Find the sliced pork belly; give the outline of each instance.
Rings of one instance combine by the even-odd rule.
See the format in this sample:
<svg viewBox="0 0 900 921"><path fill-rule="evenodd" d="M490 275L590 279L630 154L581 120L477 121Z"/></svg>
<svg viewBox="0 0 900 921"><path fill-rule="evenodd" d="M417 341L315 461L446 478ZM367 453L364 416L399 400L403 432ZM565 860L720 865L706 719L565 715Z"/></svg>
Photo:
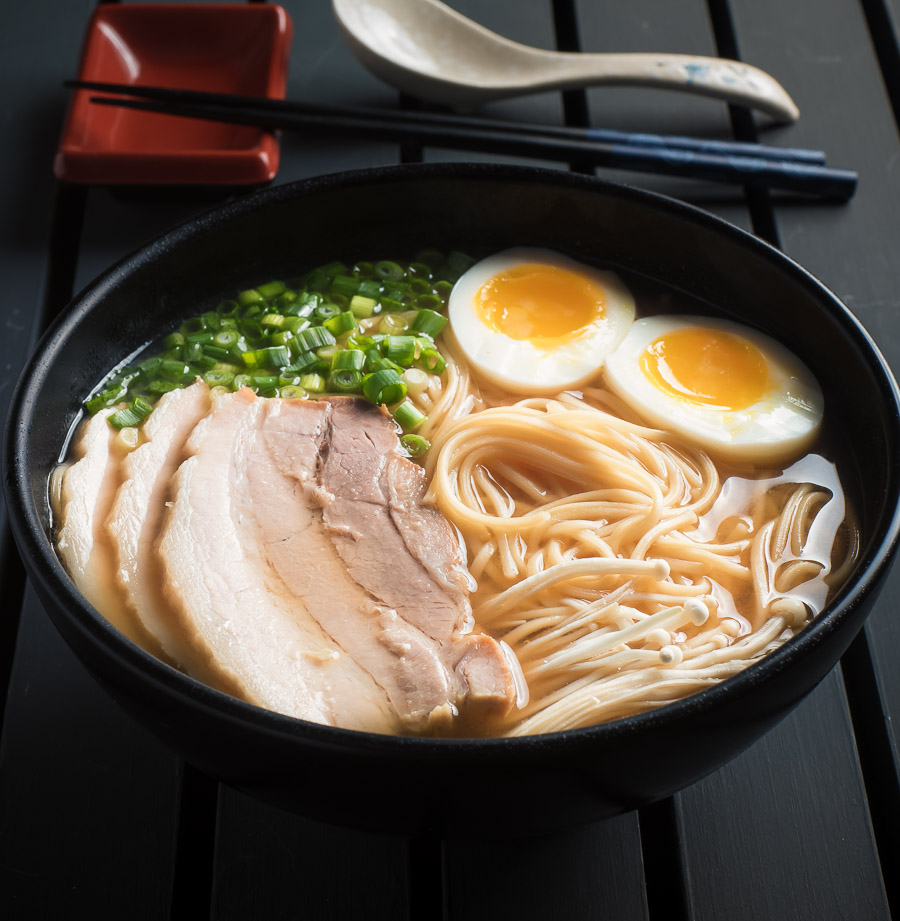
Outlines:
<svg viewBox="0 0 900 921"><path fill-rule="evenodd" d="M62 472L59 493L57 548L64 565L78 588L88 601L116 626L132 638L136 639L134 626L125 615L123 600L114 582L110 547L105 535L104 524L121 480L120 466L124 453L116 444L117 431L106 421L115 409L109 408L100 411L83 423L73 446L74 462Z"/></svg>
<svg viewBox="0 0 900 921"><path fill-rule="evenodd" d="M123 481L112 506L107 524L115 566L115 575L129 607L151 635L155 637L166 657L174 662L187 664L189 650L172 617L169 606L160 593L161 575L154 544L159 533L171 480L184 457L185 442L197 424L210 410L209 387L200 380L187 388L174 390L162 396L143 426L141 443L122 463Z"/></svg>
<svg viewBox="0 0 900 921"><path fill-rule="evenodd" d="M466 575L452 531L439 513L412 508L422 498L422 472L399 454L393 422L378 411L344 399L314 402L257 398L246 390L216 399L211 414L199 424L186 445L188 456L177 472L159 546L165 591L179 624L190 635L194 658L219 671L220 682L242 697L281 712L324 723L374 731L422 731L451 721L459 706L471 699L506 709L514 696L513 682L499 647L490 637L469 635L472 619L465 590ZM439 541L443 548L409 551L402 534ZM365 574L378 567L387 575Z"/></svg>
<svg viewBox="0 0 900 921"><path fill-rule="evenodd" d="M332 400L331 435L328 454L322 468L323 520L350 575L376 599L396 611L401 619L418 628L434 642L437 657L454 675L458 696L506 710L515 692L509 666L498 644L489 636L472 634L473 621L467 593L468 581L459 542L448 522L438 511L423 505L426 484L424 471L399 453L394 423L387 415L351 398Z"/></svg>
<svg viewBox="0 0 900 921"><path fill-rule="evenodd" d="M436 656L428 637L386 605L377 603L353 578L337 553L322 521L321 505L325 498L318 482L321 452L328 447L332 406L327 402L268 400L260 416L260 427L245 444L249 475L245 489L235 495L237 517L244 523L254 522L246 537L257 542L280 585L272 585L273 591L288 591L297 602L297 609L306 611L383 689L401 721L423 729L431 714L446 707L455 692L450 675Z"/></svg>
<svg viewBox="0 0 900 921"><path fill-rule="evenodd" d="M215 399L212 412L198 425L186 446L189 455L174 477L173 496L159 544L166 593L181 629L192 639L193 659L218 674L219 683L246 700L283 713L321 723L384 732L396 731L397 722L381 690L349 656L343 654L312 619L299 616L293 599L283 592L272 593L258 542L247 538L248 523L241 495L253 473L254 459L248 455L255 430L265 416L265 403L246 390Z"/></svg>

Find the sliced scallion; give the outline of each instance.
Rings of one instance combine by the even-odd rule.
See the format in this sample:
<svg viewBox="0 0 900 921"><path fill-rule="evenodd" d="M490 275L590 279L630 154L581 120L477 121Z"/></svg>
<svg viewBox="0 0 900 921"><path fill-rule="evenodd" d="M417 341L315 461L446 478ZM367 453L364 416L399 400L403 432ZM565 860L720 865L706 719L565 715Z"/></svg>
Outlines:
<svg viewBox="0 0 900 921"><path fill-rule="evenodd" d="M424 413L408 399L406 399L393 409L392 414L396 422L406 431L412 431L422 424L426 417Z"/></svg>
<svg viewBox="0 0 900 921"><path fill-rule="evenodd" d="M420 309L416 315L411 325L412 329L430 336L434 339L442 332L448 322L448 318L430 309Z"/></svg>
<svg viewBox="0 0 900 921"><path fill-rule="evenodd" d="M358 328L356 317L353 312L349 310L338 314L328 319L324 320L323 326L336 337L340 336Z"/></svg>
<svg viewBox="0 0 900 921"><path fill-rule="evenodd" d="M383 369L367 375L363 378L362 389L364 394L369 401L377 405L397 403L405 397L407 388L397 371L390 369Z"/></svg>
<svg viewBox="0 0 900 921"><path fill-rule="evenodd" d="M332 371L347 370L363 371L365 363L365 353L358 349L345 349L335 353L332 359Z"/></svg>
<svg viewBox="0 0 900 921"><path fill-rule="evenodd" d="M418 458L424 456L430 448L430 442L425 438L419 435L411 434L401 436L400 441L402 446L412 458Z"/></svg>
<svg viewBox="0 0 900 921"><path fill-rule="evenodd" d="M140 425L152 411L153 407L151 403L142 397L138 397L126 407L112 414L109 418L109 422L115 429L120 430L127 427Z"/></svg>
<svg viewBox="0 0 900 921"><path fill-rule="evenodd" d="M328 378L327 385L327 389L332 392L339 393L346 393L359 392L361 388L363 376L361 371L353 369L341 369L332 372Z"/></svg>

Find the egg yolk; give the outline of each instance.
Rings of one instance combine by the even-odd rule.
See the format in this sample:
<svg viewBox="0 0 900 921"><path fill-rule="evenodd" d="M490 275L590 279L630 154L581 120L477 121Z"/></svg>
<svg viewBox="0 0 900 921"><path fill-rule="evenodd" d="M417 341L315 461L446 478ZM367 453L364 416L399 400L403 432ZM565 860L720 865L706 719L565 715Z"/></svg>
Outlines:
<svg viewBox="0 0 900 921"><path fill-rule="evenodd" d="M659 390L677 398L699 404L727 410L738 410L753 405L765 395L768 379L767 363L762 353L749 341L726 332L708 328L689 328L670 332L658 338L647 347L640 359L640 366L643 373Z"/></svg>
<svg viewBox="0 0 900 921"><path fill-rule="evenodd" d="M515 340L525 340L545 346L567 341L605 316L605 299L603 287L593 280L570 270L543 264L521 264L496 274L484 284L476 294L475 307L483 322L495 331Z"/></svg>

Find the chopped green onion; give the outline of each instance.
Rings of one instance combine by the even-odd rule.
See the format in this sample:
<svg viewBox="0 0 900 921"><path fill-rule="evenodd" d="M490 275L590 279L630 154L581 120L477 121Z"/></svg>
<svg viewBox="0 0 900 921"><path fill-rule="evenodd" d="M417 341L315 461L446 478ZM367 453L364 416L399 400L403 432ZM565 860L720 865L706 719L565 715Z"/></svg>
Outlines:
<svg viewBox="0 0 900 921"><path fill-rule="evenodd" d="M318 374L305 374L300 377L299 385L308 391L319 392L324 391L326 384L325 378Z"/></svg>
<svg viewBox="0 0 900 921"><path fill-rule="evenodd" d="M392 281L400 281L404 276L404 270L398 263L387 260L383 260L375 263L374 268L374 273L379 277L385 280Z"/></svg>
<svg viewBox="0 0 900 921"><path fill-rule="evenodd" d="M434 293L444 301L448 298L453 287L453 283L446 280L440 280L435 283L433 287Z"/></svg>
<svg viewBox="0 0 900 921"><path fill-rule="evenodd" d="M290 332L295 333L310 326L310 320L296 316L288 316L284 318L283 329Z"/></svg>
<svg viewBox="0 0 900 921"><path fill-rule="evenodd" d="M293 305L297 301L298 297L297 293L289 290L286 290L279 294L273 299L272 303L275 308L281 311L285 311Z"/></svg>
<svg viewBox="0 0 900 921"><path fill-rule="evenodd" d="M280 330L277 332L273 333L268 337L273 346L282 346L289 347L290 343L293 338L293 333L288 330Z"/></svg>
<svg viewBox="0 0 900 921"><path fill-rule="evenodd" d="M207 371L202 375L202 379L211 387L218 386L229 386L233 383L235 376L233 372L221 370L212 369Z"/></svg>
<svg viewBox="0 0 900 921"><path fill-rule="evenodd" d="M184 336L178 332L173 332L166 336L163 342L163 348L167 351L183 345L185 341Z"/></svg>
<svg viewBox="0 0 900 921"><path fill-rule="evenodd" d="M265 298L268 299L272 298L285 291L285 285L279 281L272 281L258 286L256 290Z"/></svg>
<svg viewBox="0 0 900 921"><path fill-rule="evenodd" d="M334 345L336 341L330 331L323 327L317 327L313 326L297 333L295 339L301 351L310 351L328 345Z"/></svg>
<svg viewBox="0 0 900 921"><path fill-rule="evenodd" d="M382 285L377 281L369 279L365 279L360 282L357 292L359 296L369 297L377 300L382 293Z"/></svg>
<svg viewBox="0 0 900 921"><path fill-rule="evenodd" d="M436 374L442 374L446 367L446 361L439 351L434 348L426 348L421 351L418 361L421 367L427 371Z"/></svg>
<svg viewBox="0 0 900 921"><path fill-rule="evenodd" d="M285 399L307 399L309 394L302 386L294 385L281 386L279 392L279 396Z"/></svg>
<svg viewBox="0 0 900 921"><path fill-rule="evenodd" d="M364 319L372 316L378 303L375 298L363 296L358 294L353 296L350 302L350 310L357 319Z"/></svg>
<svg viewBox="0 0 900 921"><path fill-rule="evenodd" d="M372 263L367 261L360 261L355 264L352 269L352 274L359 276L368 276L372 274L374 268Z"/></svg>
<svg viewBox="0 0 900 921"><path fill-rule="evenodd" d="M336 337L350 331L358 328L356 318L352 311L346 311L324 321L323 326Z"/></svg>
<svg viewBox="0 0 900 921"><path fill-rule="evenodd" d="M379 331L387 335L396 335L405 332L410 326L404 317L393 314L389 314L382 317L379 326Z"/></svg>
<svg viewBox="0 0 900 921"><path fill-rule="evenodd" d="M415 261L409 264L407 272L408 276L422 278L426 280L430 280L432 275L432 267L425 263L420 261Z"/></svg>
<svg viewBox="0 0 900 921"><path fill-rule="evenodd" d="M392 414L395 420L405 431L409 431L413 430L422 424L426 417L409 399L406 399L392 410Z"/></svg>
<svg viewBox="0 0 900 921"><path fill-rule="evenodd" d="M315 355L322 361L327 362L329 369L330 369L334 356L341 351L341 347L335 343L334 345L326 346L317 349Z"/></svg>
<svg viewBox="0 0 900 921"><path fill-rule="evenodd" d="M291 364L283 367L281 372L290 372L294 371L301 372L319 363L320 360L316 353L311 351L306 351L297 356Z"/></svg>
<svg viewBox="0 0 900 921"><path fill-rule="evenodd" d="M240 305L245 307L258 304L264 301L263 295L257 289L248 289L237 294L237 300Z"/></svg>
<svg viewBox="0 0 900 921"><path fill-rule="evenodd" d="M349 369L350 370L360 371L364 368L365 360L365 353L358 349L345 349L335 353L332 360L332 370L336 371Z"/></svg>
<svg viewBox="0 0 900 921"><path fill-rule="evenodd" d="M165 360L161 363L160 370L160 376L178 383L187 381L191 379L191 368L181 360Z"/></svg>
<svg viewBox="0 0 900 921"><path fill-rule="evenodd" d="M436 294L429 293L421 295L415 298L415 306L420 309L438 310L443 307L444 303L443 299Z"/></svg>
<svg viewBox="0 0 900 921"><path fill-rule="evenodd" d="M208 345L203 348L204 354L211 357L217 361L222 361L229 357L229 353L228 349L223 348L213 345Z"/></svg>
<svg viewBox="0 0 900 921"><path fill-rule="evenodd" d="M348 275L338 275L332 280L331 293L333 294L337 293L351 298L357 293L359 286L359 280L355 277Z"/></svg>
<svg viewBox="0 0 900 921"><path fill-rule="evenodd" d="M137 426L152 413L153 405L142 397L138 397L126 407L112 414L109 418L109 423L118 430L126 427Z"/></svg>
<svg viewBox="0 0 900 921"><path fill-rule="evenodd" d="M381 351L384 356L402 366L409 367L414 361L416 354L416 338L412 336L398 336L388 335L381 345Z"/></svg>
<svg viewBox="0 0 900 921"><path fill-rule="evenodd" d="M402 378L407 386L409 395L416 396L424 392L427 388L429 376L425 371L415 368L409 368L403 371Z"/></svg>
<svg viewBox="0 0 900 921"><path fill-rule="evenodd" d="M367 371L374 372L385 370L392 370L402 377L403 374L406 369L402 366L384 357L375 358L370 361L367 355Z"/></svg>
<svg viewBox="0 0 900 921"><path fill-rule="evenodd" d="M243 353L242 358L247 368L268 367L280 367L289 364L291 360L290 350L284 346L273 346Z"/></svg>
<svg viewBox="0 0 900 921"><path fill-rule="evenodd" d="M397 371L390 369L383 369L367 375L363 379L362 389L365 395L371 402L377 405L397 403L405 397L407 388Z"/></svg>
<svg viewBox="0 0 900 921"><path fill-rule="evenodd" d="M411 434L406 434L399 439L402 446L412 458L418 458L424 456L430 448L430 442L425 438L419 435Z"/></svg>
<svg viewBox="0 0 900 921"><path fill-rule="evenodd" d="M149 383L146 388L149 393L156 396L160 396L168 392L179 389L179 384L169 381L161 380L157 380Z"/></svg>
<svg viewBox="0 0 900 921"><path fill-rule="evenodd" d="M221 317L232 318L238 310L240 306L237 300L227 299L220 302L217 309Z"/></svg>
<svg viewBox="0 0 900 921"><path fill-rule="evenodd" d="M333 392L340 393L359 392L362 382L363 376L361 371L353 369L341 369L332 372L329 376L327 384L327 389Z"/></svg>
<svg viewBox="0 0 900 921"><path fill-rule="evenodd" d="M347 273L347 267L341 262L336 260L322 267L320 271L324 273L326 277L333 278L338 275L345 274Z"/></svg>
<svg viewBox="0 0 900 921"><path fill-rule="evenodd" d="M251 376L253 386L258 389L258 391L270 389L277 387L279 380L278 376L253 374Z"/></svg>
<svg viewBox="0 0 900 921"><path fill-rule="evenodd" d="M279 328L279 329L283 327L287 318L280 314L268 313L263 316L260 322L262 326L270 326Z"/></svg>
<svg viewBox="0 0 900 921"><path fill-rule="evenodd" d="M412 329L430 336L434 339L442 332L448 322L448 318L430 309L420 309L416 315L412 323Z"/></svg>
<svg viewBox="0 0 900 921"><path fill-rule="evenodd" d="M340 307L333 303L321 303L315 309L314 313L316 318L321 321L329 319L337 315L341 312Z"/></svg>
<svg viewBox="0 0 900 921"><path fill-rule="evenodd" d="M233 389L236 391L244 387L249 387L252 383L251 375L243 373L244 374L236 374L233 380L232 385Z"/></svg>
<svg viewBox="0 0 900 921"><path fill-rule="evenodd" d="M399 299L393 299L389 297L382 297L380 300L381 307L383 313L389 313L398 312L403 309L403 305Z"/></svg>

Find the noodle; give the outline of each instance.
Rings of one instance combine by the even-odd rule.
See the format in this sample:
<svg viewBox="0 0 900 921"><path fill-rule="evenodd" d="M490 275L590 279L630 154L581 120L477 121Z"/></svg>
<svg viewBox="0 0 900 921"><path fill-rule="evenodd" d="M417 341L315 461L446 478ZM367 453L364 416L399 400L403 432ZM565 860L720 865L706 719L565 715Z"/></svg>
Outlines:
<svg viewBox="0 0 900 921"><path fill-rule="evenodd" d="M641 424L619 398L598 386L549 398L514 399L504 392L476 386L451 337L447 339L448 365L440 388L428 391L429 498L461 532L478 590L472 599L476 623L516 651L532 698L501 731L513 735L564 730L646 711L717 683L774 651L822 609L835 572L843 575L855 557L855 534L844 534L845 507L833 467L816 455L769 479L748 468L726 472L686 439Z"/></svg>

